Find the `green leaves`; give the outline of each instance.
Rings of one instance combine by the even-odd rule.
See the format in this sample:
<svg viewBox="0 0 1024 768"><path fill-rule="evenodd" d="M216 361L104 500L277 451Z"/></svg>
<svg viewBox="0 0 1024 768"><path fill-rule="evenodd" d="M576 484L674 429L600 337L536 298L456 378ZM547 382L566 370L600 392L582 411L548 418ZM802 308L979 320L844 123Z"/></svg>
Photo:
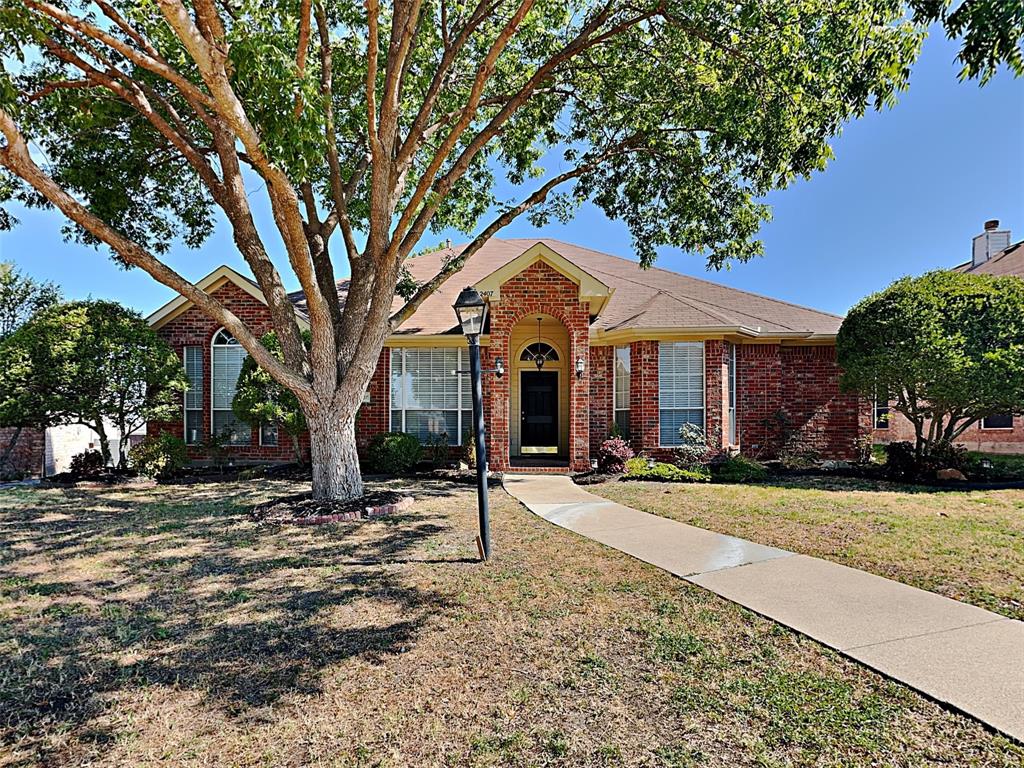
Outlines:
<svg viewBox="0 0 1024 768"><path fill-rule="evenodd" d="M246 357L239 376L232 408L238 418L255 427L261 424L277 423L286 434L296 438L306 431L306 422L298 400L293 393L276 382L262 368L258 367L252 357ZM284 359L278 336L272 332L262 337L261 342L278 360ZM303 339L307 347L310 342L310 334L306 332Z"/></svg>
<svg viewBox="0 0 1024 768"><path fill-rule="evenodd" d="M999 277L943 271L897 281L884 291L867 297L850 311L838 335L839 362L843 370L843 388L873 397L877 393L888 393L899 399L898 408L910 418L920 417L947 423L949 419L971 421L999 413L1024 413L1024 280L1014 277Z"/></svg>
<svg viewBox="0 0 1024 768"><path fill-rule="evenodd" d="M52 305L36 314L0 344L0 423L11 425L27 420L38 424L85 423L94 426L107 419L126 433L150 420L160 420L180 416L180 395L187 385L181 363L171 348L153 332L138 314L110 301L83 301Z"/></svg>

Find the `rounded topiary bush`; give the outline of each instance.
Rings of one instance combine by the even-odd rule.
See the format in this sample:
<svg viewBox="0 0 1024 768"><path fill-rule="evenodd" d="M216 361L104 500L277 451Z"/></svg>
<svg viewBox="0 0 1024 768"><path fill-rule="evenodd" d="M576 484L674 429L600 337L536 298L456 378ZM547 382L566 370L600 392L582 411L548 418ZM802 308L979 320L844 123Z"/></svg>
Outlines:
<svg viewBox="0 0 1024 768"><path fill-rule="evenodd" d="M184 468L188 462L186 443L180 438L168 433L162 433L149 436L131 448L129 458L131 465L141 474L156 478L170 476Z"/></svg>
<svg viewBox="0 0 1024 768"><path fill-rule="evenodd" d="M726 483L743 483L760 482L766 480L769 475L767 468L758 461L739 455L728 458L716 465L712 466L713 477L717 482Z"/></svg>
<svg viewBox="0 0 1024 768"><path fill-rule="evenodd" d="M422 449L419 439L412 435L398 432L380 433L372 438L367 450L367 458L371 470L378 473L387 474L403 474L411 471L420 460L422 453Z"/></svg>

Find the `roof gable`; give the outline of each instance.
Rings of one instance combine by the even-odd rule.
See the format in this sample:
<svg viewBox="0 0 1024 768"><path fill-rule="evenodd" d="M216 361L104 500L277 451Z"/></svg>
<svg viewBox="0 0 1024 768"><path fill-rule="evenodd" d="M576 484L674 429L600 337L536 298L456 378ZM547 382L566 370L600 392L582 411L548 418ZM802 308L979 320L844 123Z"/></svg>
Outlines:
<svg viewBox="0 0 1024 768"><path fill-rule="evenodd" d="M265 305L267 304L265 296L257 284L227 265L222 265L194 284L206 294L212 294L229 282L235 285ZM147 322L153 329L159 329L175 318L179 316L193 306L193 302L181 295L179 295L145 318ZM301 314L297 312L297 318L301 328L308 329L308 320Z"/></svg>
<svg viewBox="0 0 1024 768"><path fill-rule="evenodd" d="M613 292L609 286L574 262L568 260L543 242L537 242L517 257L508 262L475 283L475 287L482 293L489 296L492 301L500 301L500 289L503 284L537 262L542 262L561 274L579 287L580 300L590 302L590 311L592 315L598 315Z"/></svg>

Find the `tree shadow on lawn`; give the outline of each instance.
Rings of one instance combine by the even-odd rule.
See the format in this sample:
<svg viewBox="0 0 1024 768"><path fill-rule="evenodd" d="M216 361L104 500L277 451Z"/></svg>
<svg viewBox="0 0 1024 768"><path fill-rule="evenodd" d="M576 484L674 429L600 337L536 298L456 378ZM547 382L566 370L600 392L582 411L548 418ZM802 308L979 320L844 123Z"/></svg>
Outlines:
<svg viewBox="0 0 1024 768"><path fill-rule="evenodd" d="M404 579L403 562L469 563L470 557L437 558L424 544L450 527L438 512L423 509L384 520L300 529L257 526L246 518L254 499L250 493L216 494L223 507L193 490L176 492L167 500L133 501L130 497L68 492L58 502L10 511L0 497L0 712L0 744L42 747L46 735L71 732L81 740L102 742L115 736L99 720L117 698L154 685L197 690L209 705L239 718L289 695L318 693L324 669L356 656L373 664L410 649L427 620L451 607L448 595Z"/></svg>

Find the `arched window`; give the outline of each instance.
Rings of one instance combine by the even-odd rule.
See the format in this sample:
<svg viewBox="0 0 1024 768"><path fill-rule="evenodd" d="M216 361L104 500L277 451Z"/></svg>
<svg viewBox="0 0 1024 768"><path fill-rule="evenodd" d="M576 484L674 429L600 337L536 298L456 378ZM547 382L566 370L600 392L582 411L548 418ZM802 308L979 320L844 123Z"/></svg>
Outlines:
<svg viewBox="0 0 1024 768"><path fill-rule="evenodd" d="M236 418L232 410L232 404L242 366L247 356L247 352L229 332L222 328L213 336L211 348L211 427L213 435L224 435L229 445L248 445L251 441L251 432L249 426Z"/></svg>
<svg viewBox="0 0 1024 768"><path fill-rule="evenodd" d="M543 342L535 342L524 349L520 357L521 361L534 363L538 368L542 368L545 363L549 362L557 362L559 358L557 351L551 346Z"/></svg>

